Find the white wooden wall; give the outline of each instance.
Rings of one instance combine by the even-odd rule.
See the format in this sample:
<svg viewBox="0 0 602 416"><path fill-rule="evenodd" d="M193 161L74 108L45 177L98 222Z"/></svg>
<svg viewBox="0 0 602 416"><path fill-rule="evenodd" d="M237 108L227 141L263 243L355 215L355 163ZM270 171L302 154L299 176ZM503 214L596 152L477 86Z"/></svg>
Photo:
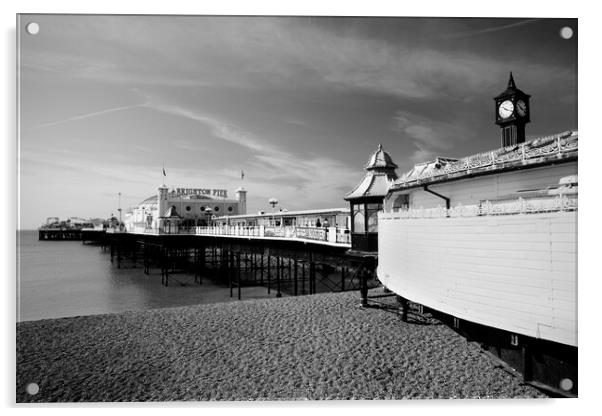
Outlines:
<svg viewBox="0 0 602 416"><path fill-rule="evenodd" d="M577 212L564 212L461 218L419 219L395 219L395 214L381 214L379 218L379 256L378 277L388 288L410 300L466 320L534 337L577 346Z"/></svg>
<svg viewBox="0 0 602 416"><path fill-rule="evenodd" d="M436 185L428 186L432 190L450 198L452 207L459 204L466 205L478 204L480 200L492 199L515 193L522 190L543 188L557 183L561 177L577 174L577 162L570 162L558 165L498 174L477 178L472 178ZM431 208L439 206L445 206L445 201L425 191L420 187L410 193L410 206L417 208Z"/></svg>

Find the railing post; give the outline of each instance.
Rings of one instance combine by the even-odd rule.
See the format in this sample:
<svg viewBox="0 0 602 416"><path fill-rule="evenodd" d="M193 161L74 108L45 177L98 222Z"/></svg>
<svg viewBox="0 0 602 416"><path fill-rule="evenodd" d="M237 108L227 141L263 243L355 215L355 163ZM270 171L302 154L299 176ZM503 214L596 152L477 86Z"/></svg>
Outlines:
<svg viewBox="0 0 602 416"><path fill-rule="evenodd" d="M332 243L336 243L337 238L337 228L335 227L329 227L328 229L327 227L328 235L328 241Z"/></svg>

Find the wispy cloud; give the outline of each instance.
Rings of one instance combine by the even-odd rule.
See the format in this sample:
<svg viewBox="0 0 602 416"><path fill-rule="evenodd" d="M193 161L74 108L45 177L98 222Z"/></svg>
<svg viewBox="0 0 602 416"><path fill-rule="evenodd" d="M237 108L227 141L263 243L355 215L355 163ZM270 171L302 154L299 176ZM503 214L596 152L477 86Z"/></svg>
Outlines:
<svg viewBox="0 0 602 416"><path fill-rule="evenodd" d="M477 36L483 34L501 31L529 24L537 21L541 19L528 19L517 22L504 25L495 26L487 28L482 29L463 32L455 33L451 33L441 34L440 37L455 38L462 37Z"/></svg>
<svg viewBox="0 0 602 416"><path fill-rule="evenodd" d="M54 126L62 124L85 119L102 115L131 109L143 106L143 104L138 104L134 105L123 106L111 108L89 113L78 115L55 121L43 123L26 128L22 130L27 131L34 130L46 127Z"/></svg>
<svg viewBox="0 0 602 416"><path fill-rule="evenodd" d="M414 145L415 151L407 160L412 163L422 162L437 156L448 156L437 153L450 151L454 146L463 141L472 139L471 132L462 127L464 123L438 121L431 118L417 115L407 111L398 110L393 118L393 130L400 133Z"/></svg>
<svg viewBox="0 0 602 416"><path fill-rule="evenodd" d="M158 111L192 120L202 124L210 128L215 137L240 145L255 151L265 151L268 145L249 134L244 132L233 125L217 118L204 114L200 112L176 105L154 102L150 102L143 105L146 107Z"/></svg>
<svg viewBox="0 0 602 416"><path fill-rule="evenodd" d="M189 151L197 152L200 151L206 151L209 147L203 144L195 143L185 140L177 140L172 143L177 147L177 148Z"/></svg>

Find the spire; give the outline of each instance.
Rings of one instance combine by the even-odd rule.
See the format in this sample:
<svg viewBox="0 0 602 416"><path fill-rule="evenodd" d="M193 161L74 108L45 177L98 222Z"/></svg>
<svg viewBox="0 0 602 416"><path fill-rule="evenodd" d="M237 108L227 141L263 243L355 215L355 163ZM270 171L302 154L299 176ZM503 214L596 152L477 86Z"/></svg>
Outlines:
<svg viewBox="0 0 602 416"><path fill-rule="evenodd" d="M510 71L510 74L508 84L508 89L516 89L516 86L513 77L512 71Z"/></svg>
<svg viewBox="0 0 602 416"><path fill-rule="evenodd" d="M515 95L518 93L522 94L527 97L529 97L529 95L524 93L524 92L517 88L514 80L512 71L510 71L509 76L507 87L504 91L495 97L493 99L497 101L506 97Z"/></svg>

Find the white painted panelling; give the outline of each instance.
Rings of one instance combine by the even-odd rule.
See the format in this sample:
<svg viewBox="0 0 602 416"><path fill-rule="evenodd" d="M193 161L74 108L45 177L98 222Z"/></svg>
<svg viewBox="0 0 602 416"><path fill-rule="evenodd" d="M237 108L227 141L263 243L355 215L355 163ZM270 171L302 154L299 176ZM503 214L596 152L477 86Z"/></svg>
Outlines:
<svg viewBox="0 0 602 416"><path fill-rule="evenodd" d="M577 211L498 216L494 218L480 217L418 219L392 219L394 214L381 214L379 221L379 256L378 277L387 287L406 298L463 319L525 335L542 338L570 345L577 345L576 296L576 253Z"/></svg>
<svg viewBox="0 0 602 416"><path fill-rule="evenodd" d="M577 161L553 166L549 166L521 171L510 172L475 178L466 179L440 184L429 185L429 189L450 198L451 206L478 204L481 200L494 199L507 196L520 191L545 188L551 185L557 184L561 177L577 174ZM432 208L446 205L444 200L426 192L420 187L410 193L410 204L416 208Z"/></svg>

